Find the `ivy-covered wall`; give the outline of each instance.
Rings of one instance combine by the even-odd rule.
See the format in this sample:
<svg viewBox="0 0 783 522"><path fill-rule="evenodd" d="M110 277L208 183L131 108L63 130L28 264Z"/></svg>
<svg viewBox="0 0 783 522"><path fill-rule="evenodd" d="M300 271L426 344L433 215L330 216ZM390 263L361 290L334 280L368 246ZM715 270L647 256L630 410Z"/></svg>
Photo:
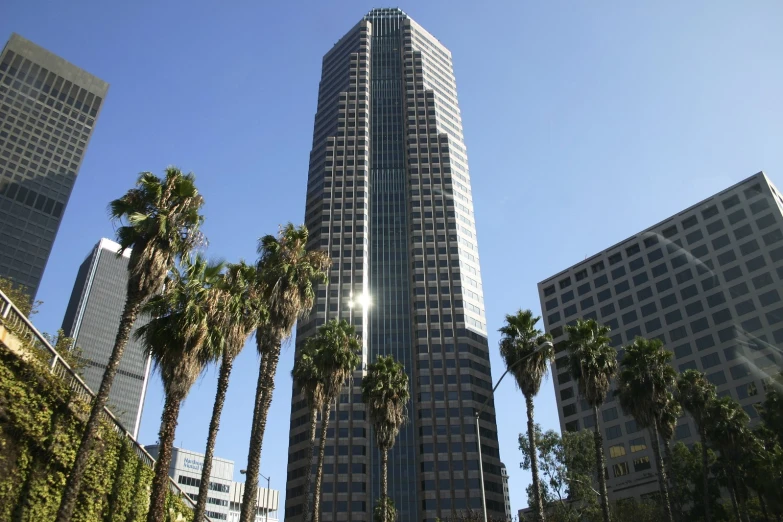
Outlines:
<svg viewBox="0 0 783 522"><path fill-rule="evenodd" d="M0 520L34 522L54 520L67 473L72 464L89 410L86 403L73 396L65 383L49 372L47 367L36 359L23 362L0 343ZM84 480L73 522L133 522L145 520L148 507L152 470L142 463L129 443L121 438L108 425L101 427L99 439ZM167 521L190 522L193 514L179 497L169 495Z"/></svg>

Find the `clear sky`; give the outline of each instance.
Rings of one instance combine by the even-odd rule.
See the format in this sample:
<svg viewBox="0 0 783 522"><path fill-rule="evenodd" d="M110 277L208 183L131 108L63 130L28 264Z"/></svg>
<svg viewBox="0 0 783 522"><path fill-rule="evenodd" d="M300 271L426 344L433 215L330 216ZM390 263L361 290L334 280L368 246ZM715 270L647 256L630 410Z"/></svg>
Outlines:
<svg viewBox="0 0 783 522"><path fill-rule="evenodd" d="M399 6L452 50L471 170L494 378L502 374L496 332L504 316L520 307L540 310L535 283L761 170L783 187L783 4L778 0L743 2L727 0L640 2L535 1L419 1ZM303 222L309 150L322 55L371 8L384 6L362 1L230 1L134 2L7 0L0 2L0 41L15 31L109 82L110 88L45 273L39 296L45 303L35 322L42 331L59 328L79 265L100 237L114 237L105 204L130 188L140 170L159 172L170 163L195 173L204 197L210 256L254 260L256 239L288 221ZM254 344L249 344L235 366L215 453L235 461L237 471L245 465L257 366ZM262 457L262 473L272 475L272 486L285 492L293 344L283 349ZM518 434L525 429L524 401L510 379L501 385L497 399L501 457L509 469L513 510L524 507L529 474L519 469ZM203 452L216 379L212 370L194 388L180 416L176 445ZM157 375L146 400L140 442L155 443L163 401ZM560 429L550 377L536 400L536 419L546 428Z"/></svg>

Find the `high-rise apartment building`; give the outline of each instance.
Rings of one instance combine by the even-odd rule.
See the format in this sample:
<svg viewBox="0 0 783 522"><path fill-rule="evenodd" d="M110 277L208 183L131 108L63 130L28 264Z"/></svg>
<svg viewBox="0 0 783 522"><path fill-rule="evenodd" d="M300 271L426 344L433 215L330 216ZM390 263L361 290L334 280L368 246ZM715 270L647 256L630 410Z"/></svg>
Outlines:
<svg viewBox="0 0 783 522"><path fill-rule="evenodd" d="M61 221L97 118L109 87L107 83L16 34L12 35L0 55L0 274L26 286L32 295L36 294Z"/></svg>
<svg viewBox="0 0 783 522"><path fill-rule="evenodd" d="M62 328L66 335L75 339L75 344L81 351L81 356L85 365L82 371L85 382L92 390L97 391L113 348L124 307L127 290L128 268L130 249L118 256L119 244L107 239L101 239L80 266L62 324ZM109 396L108 407L135 438L138 433L150 370L150 359L144 355L144 345L134 338L135 328L145 320L141 318L131 333Z"/></svg>
<svg viewBox="0 0 783 522"><path fill-rule="evenodd" d="M361 336L364 368L380 355L391 355L403 363L410 377L412 398L407 410L408 420L389 456L389 495L394 500L401 521L434 521L469 508L481 509L478 445L474 413L491 393L491 374L471 189L450 50L399 9L373 9L326 53L323 60L307 188L306 223L311 233L310 247L329 251L333 262L328 283L318 286L316 305L308 321L298 324L297 346L327 320L339 318L353 322ZM380 491L380 461L360 393L362 370L358 370L351 390L345 389L329 426L321 507L324 520L368 521ZM308 455L308 410L302 395L295 388L292 403L286 507L286 519L300 521ZM491 401L481 416L481 443L488 513L496 517L505 514L494 406Z"/></svg>
<svg viewBox="0 0 783 522"><path fill-rule="evenodd" d="M764 400L766 381L783 368L783 196L762 172L757 174L539 283L539 293L547 332L554 336L557 352L552 368L562 430L572 431L594 427L594 418L588 405L581 399L569 373L564 345L564 326L579 318L591 318L611 327L611 341L621 359L624 347L637 336L661 339L674 356L673 365L676 370L698 369L716 386L719 394L736 398L753 421L759 417L754 405ZM648 430L640 429L632 417L625 415L613 394L614 384L600 413L608 471L608 486L611 499L645 495L658 489ZM676 439L688 444L698 441L698 431L691 418L685 415L677 422Z"/></svg>

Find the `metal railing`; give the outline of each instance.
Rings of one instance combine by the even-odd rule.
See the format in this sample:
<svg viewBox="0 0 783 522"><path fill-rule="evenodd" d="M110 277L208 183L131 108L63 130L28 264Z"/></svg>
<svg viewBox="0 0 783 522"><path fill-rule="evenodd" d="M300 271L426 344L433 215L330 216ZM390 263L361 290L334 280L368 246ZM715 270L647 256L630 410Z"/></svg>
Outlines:
<svg viewBox="0 0 783 522"><path fill-rule="evenodd" d="M67 384L77 397L91 404L95 394L80 377L58 353L45 338L4 293L0 289L0 323L15 336L44 356L50 358L48 363L51 373L58 376ZM114 430L118 434L129 441L139 459L148 467L154 468L155 460L146 450L120 422L117 418L108 408L104 407L103 417ZM178 494L188 506L195 510L195 503L187 493L183 491L175 481L169 476L170 488L173 493ZM205 517L206 522L211 520Z"/></svg>

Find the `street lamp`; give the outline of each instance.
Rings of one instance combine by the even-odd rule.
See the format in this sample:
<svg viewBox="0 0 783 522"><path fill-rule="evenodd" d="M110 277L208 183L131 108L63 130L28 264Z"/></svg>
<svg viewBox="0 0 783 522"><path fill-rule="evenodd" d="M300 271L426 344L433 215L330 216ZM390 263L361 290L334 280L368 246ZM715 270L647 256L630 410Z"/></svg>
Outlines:
<svg viewBox="0 0 783 522"><path fill-rule="evenodd" d="M269 505L270 485L271 480L270 477L264 475L259 472L259 476L267 480L267 486L265 496L265 522L268 522ZM240 469L240 473L244 475L247 473L247 469ZM257 511L253 518L257 517Z"/></svg>
<svg viewBox="0 0 783 522"><path fill-rule="evenodd" d="M482 510L484 522L488 521L485 492L482 453L480 437L480 427L479 423L480 415L492 397L505 376L513 369L522 362L548 347L552 349L553 345L551 341L546 341L539 345L533 352L518 360L507 369L501 376L493 388L491 393L484 402L480 408L475 411L475 415L477 435L477 440L479 459L480 485L481 489Z"/></svg>

